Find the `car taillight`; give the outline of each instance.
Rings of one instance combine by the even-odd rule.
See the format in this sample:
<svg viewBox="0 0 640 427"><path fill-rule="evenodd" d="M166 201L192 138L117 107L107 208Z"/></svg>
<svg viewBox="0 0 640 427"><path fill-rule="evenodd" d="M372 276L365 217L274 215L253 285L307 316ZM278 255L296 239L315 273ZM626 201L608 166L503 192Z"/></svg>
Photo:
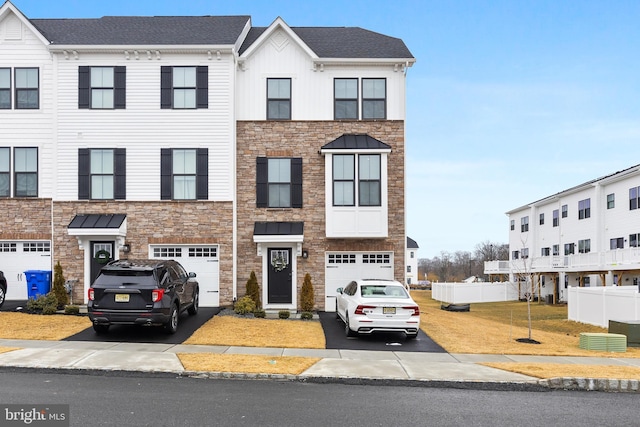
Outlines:
<svg viewBox="0 0 640 427"><path fill-rule="evenodd" d="M418 306L407 306L402 308L408 310L413 310L413 313L410 315L413 316L420 316L420 310Z"/></svg>
<svg viewBox="0 0 640 427"><path fill-rule="evenodd" d="M89 288L88 291L88 300L93 301L94 301L95 295L94 289L93 288Z"/></svg>
<svg viewBox="0 0 640 427"><path fill-rule="evenodd" d="M365 309L375 309L375 306L365 305L358 305L355 310L354 314L357 315L362 315L366 314L364 312Z"/></svg>
<svg viewBox="0 0 640 427"><path fill-rule="evenodd" d="M152 301L155 302L160 301L163 297L164 293L164 289L157 289L152 291Z"/></svg>

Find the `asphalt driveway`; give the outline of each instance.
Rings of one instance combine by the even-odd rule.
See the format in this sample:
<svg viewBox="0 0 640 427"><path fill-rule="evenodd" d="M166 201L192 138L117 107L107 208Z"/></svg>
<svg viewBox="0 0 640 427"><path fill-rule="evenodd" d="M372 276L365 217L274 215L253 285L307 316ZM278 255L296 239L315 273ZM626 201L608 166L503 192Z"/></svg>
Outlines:
<svg viewBox="0 0 640 427"><path fill-rule="evenodd" d="M404 333L384 333L374 334L367 336L361 336L354 338L346 338L344 331L344 323L338 319L335 312L320 312L319 315L321 324L324 331L327 349L356 350L387 351L424 352L443 353L447 352L437 344L420 329L417 339L407 340Z"/></svg>

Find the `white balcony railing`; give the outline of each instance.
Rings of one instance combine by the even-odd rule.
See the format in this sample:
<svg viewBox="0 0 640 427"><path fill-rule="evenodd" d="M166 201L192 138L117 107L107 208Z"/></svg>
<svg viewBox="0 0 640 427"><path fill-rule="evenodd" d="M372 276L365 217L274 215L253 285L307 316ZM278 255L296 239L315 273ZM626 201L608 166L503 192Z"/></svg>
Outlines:
<svg viewBox="0 0 640 427"><path fill-rule="evenodd" d="M550 256L504 261L487 261L484 265L484 274L496 274L549 272L574 271L586 270L595 271L608 271L638 269L640 270L640 248L627 248L600 252L595 252L574 254L565 256Z"/></svg>

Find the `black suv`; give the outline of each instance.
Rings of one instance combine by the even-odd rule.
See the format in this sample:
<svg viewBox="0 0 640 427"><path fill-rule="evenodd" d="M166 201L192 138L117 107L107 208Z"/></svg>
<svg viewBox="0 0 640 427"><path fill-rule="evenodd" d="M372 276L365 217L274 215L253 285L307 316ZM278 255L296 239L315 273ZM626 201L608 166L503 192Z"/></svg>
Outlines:
<svg viewBox="0 0 640 427"><path fill-rule="evenodd" d="M168 333L176 333L180 314L186 309L191 316L197 314L199 303L199 288L195 273L187 273L180 263L172 260L118 260L110 262L104 266L88 292L88 313L96 333L106 333L112 324L150 325L162 325Z"/></svg>
<svg viewBox="0 0 640 427"><path fill-rule="evenodd" d="M0 309L4 303L6 298L7 286L7 282L3 272L1 270L0 273Z"/></svg>

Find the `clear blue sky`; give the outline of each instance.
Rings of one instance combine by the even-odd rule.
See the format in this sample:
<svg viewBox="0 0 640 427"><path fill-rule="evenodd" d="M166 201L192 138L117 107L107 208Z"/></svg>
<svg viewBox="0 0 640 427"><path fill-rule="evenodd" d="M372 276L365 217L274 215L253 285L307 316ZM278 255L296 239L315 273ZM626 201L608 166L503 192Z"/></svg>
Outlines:
<svg viewBox="0 0 640 427"><path fill-rule="evenodd" d="M279 15L291 26L358 26L403 39L418 61L407 73L407 234L420 244L419 258L430 258L443 252L472 251L478 242L508 242L508 222L505 212L573 186L640 163L640 1L606 0L530 0L442 1L418 0L392 1L360 0L289 1L119 0L16 0L12 1L28 18L93 18L108 15L250 15L254 26L267 26Z"/></svg>

